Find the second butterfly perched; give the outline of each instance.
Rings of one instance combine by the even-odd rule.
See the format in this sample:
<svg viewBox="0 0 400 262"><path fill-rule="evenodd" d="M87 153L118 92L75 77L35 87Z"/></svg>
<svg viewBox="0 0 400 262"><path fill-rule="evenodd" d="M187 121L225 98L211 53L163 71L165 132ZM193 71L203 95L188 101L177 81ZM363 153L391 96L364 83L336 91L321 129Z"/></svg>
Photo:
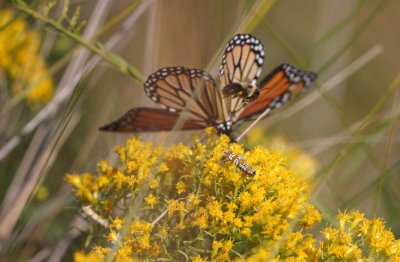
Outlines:
<svg viewBox="0 0 400 262"><path fill-rule="evenodd" d="M101 130L125 132L158 131L203 129L208 126L212 126L222 133L230 135L234 124L250 118L267 110L271 110L285 103L294 95L308 88L316 78L316 73L301 71L290 65L284 64L276 68L257 85L258 80L264 60L264 48L260 40L249 34L238 34L231 39L226 46L219 72L219 84L206 72L200 69L192 69L180 66L163 68L150 75L144 86L146 94L155 102L161 105L163 109L143 107L133 108L118 120L100 128Z"/></svg>

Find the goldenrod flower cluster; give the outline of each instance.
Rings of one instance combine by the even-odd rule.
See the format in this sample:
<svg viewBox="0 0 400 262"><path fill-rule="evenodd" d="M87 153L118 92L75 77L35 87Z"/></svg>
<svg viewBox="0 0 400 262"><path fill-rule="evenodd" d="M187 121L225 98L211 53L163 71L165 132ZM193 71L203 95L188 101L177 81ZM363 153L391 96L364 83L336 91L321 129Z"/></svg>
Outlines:
<svg viewBox="0 0 400 262"><path fill-rule="evenodd" d="M278 135L265 136L265 130L256 127L251 130L248 140L249 145L263 145L271 150L279 150L282 154L287 160L286 166L287 166L297 174L309 180L311 180L317 171L318 165L316 161L312 156L295 146L291 145L289 141L285 137Z"/></svg>
<svg viewBox="0 0 400 262"><path fill-rule="evenodd" d="M391 231L385 230L383 221L380 219L367 220L358 210L350 213L340 213L337 217L339 224L338 228L334 228L328 227L323 230L324 239L321 243L318 253L318 257L325 260L346 261L400 261L400 240L395 240L394 236Z"/></svg>
<svg viewBox="0 0 400 262"><path fill-rule="evenodd" d="M52 80L48 75L48 71L44 61L40 54L40 35L35 31L28 28L27 24L21 17L17 17L15 13L10 9L2 9L0 13L0 79L6 80L6 82L12 95L22 94L26 91L26 99L29 104L32 105L50 100L53 95L53 84Z"/></svg>
<svg viewBox="0 0 400 262"><path fill-rule="evenodd" d="M223 135L218 137L212 129L206 129L209 134L205 142L194 138L192 147L179 144L166 148L155 148L149 143L144 143L135 138L129 139L125 145L116 149L120 162L114 167L104 160L99 163L97 174L88 173L67 175L66 179L74 188L77 198L85 205L90 205L97 214L108 221L108 228L96 226L97 230L101 230L101 238L97 239L88 253L79 252L75 253L75 261L136 261L151 260L186 261L221 261L249 259L249 261L279 260L294 261L334 259L340 254L332 250L339 238L326 239L319 245L313 236L304 232L320 221L320 214L308 201L310 188L308 182L285 167L285 160L279 152L271 152L261 147L256 147L246 152L240 144L229 144L229 138ZM255 168L256 174L251 177L242 172L234 163L223 159L224 151L228 148L243 156L246 161ZM380 232L387 237L379 227L371 225L363 229L371 233L365 233L364 241L370 241L372 246L371 232ZM393 245L383 245L373 242L382 248L379 254L392 255L398 253ZM343 248L343 256L350 252ZM367 223L365 219L358 224Z"/></svg>
<svg viewBox="0 0 400 262"><path fill-rule="evenodd" d="M326 227L322 232L323 238L316 246L316 242L312 237L302 243L309 246L308 249L309 253L299 256L295 259L289 259L289 261L400 261L400 240L395 240L392 232L384 228L384 222L380 219L376 219L370 220L365 218L364 215L357 211L349 213L343 212L337 216L338 228L330 227ZM261 261L268 261L273 260L274 254L271 249L261 248L252 256L245 260L250 262Z"/></svg>
<svg viewBox="0 0 400 262"><path fill-rule="evenodd" d="M279 256L286 257L296 256L298 252L303 252L301 244L303 236L302 231L320 220L320 215L308 202L309 185L284 167L285 159L277 152L271 152L258 146L246 153L239 144L229 144L229 139L225 136L218 137L209 129L210 136L204 144L195 139L191 147L180 144L167 148L153 148L150 143L144 143L135 138L129 139L125 145L116 149L120 163L117 167L113 167L103 160L98 164L98 174L70 174L66 178L69 183L74 186L76 195L85 205L89 204L104 218L114 217L112 211L123 209L121 215L124 219L111 220L105 239L109 244L95 247L105 256L112 255L120 259L129 257L144 258L172 258L176 260L191 259L210 259L221 261L237 258L239 254L244 257L251 255L255 247L266 244L275 245ZM222 159L224 152L228 147L245 158L257 171L255 177L249 177L231 162ZM288 231L292 231L284 240L282 236ZM111 246L117 247L114 252Z"/></svg>

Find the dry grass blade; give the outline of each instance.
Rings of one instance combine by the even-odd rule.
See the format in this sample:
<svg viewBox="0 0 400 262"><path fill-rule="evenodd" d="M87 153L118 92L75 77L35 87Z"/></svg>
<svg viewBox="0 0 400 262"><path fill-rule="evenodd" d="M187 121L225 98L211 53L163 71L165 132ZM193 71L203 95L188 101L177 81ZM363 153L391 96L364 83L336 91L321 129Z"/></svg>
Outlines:
<svg viewBox="0 0 400 262"><path fill-rule="evenodd" d="M64 239L57 243L56 245L49 256L48 261L61 261L65 253L71 244L75 239L81 235L81 232L84 232L88 230L88 222L81 217L83 216L77 215L72 221L70 225L70 229L67 233Z"/></svg>
<svg viewBox="0 0 400 262"><path fill-rule="evenodd" d="M16 175L17 180L24 175L23 183L14 183L15 186L9 188L12 189L18 187L18 191L16 192L9 191L2 206L0 217L2 219L0 225L0 234L6 240L1 243L2 249L13 245L13 240L18 238L19 230L14 230L23 210L28 204L32 197L32 193L44 178L48 168L54 160L63 143L68 137L78 122L79 118L75 118L70 121L68 128L64 129L61 138L55 140L49 139L48 134L54 132L55 132L54 127L42 126L38 131L35 137L36 139L31 142L31 147L27 151L21 167ZM46 144L44 150L40 147ZM14 236L11 238L9 237L14 232ZM31 155L36 156L33 160ZM34 153L31 153L31 148Z"/></svg>
<svg viewBox="0 0 400 262"><path fill-rule="evenodd" d="M391 124L385 147L385 153L382 167L380 171L380 177L379 182L377 188L377 192L373 207L372 208L372 213L376 213L377 209L378 209L382 193L384 183L387 176L388 163L393 151L393 142L395 135L397 120L398 119L393 118L391 122ZM398 108L399 99L400 93L398 89L397 89L394 95L394 98L392 104L392 110L391 108L392 113L395 113Z"/></svg>
<svg viewBox="0 0 400 262"><path fill-rule="evenodd" d="M360 69L377 56L383 51L383 46L377 45L368 51L348 66L343 70L327 81L322 85L322 88L315 91L310 94L304 99L291 108L279 114L279 120L286 118L306 107L313 102L320 98L322 93L331 91L331 90ZM242 139L260 120L268 114L270 110L266 110L255 119L241 134L236 140L238 141Z"/></svg>
<svg viewBox="0 0 400 262"><path fill-rule="evenodd" d="M23 176L29 176L31 177L22 179L17 178L18 181L26 180L30 181L25 185L21 184L18 192L21 193L16 200L13 196L16 193L12 192L7 193L13 198L6 196L4 204L0 213L1 222L0 227L0 239L7 239L9 235L12 231L19 217L19 216L30 196L34 187L41 178L41 172L46 164L52 152L52 148L57 145L58 139L52 141L48 141L49 137L52 137L52 132L57 129L58 121L52 123L46 128L42 129L44 135L40 139L31 141L42 146L41 150L45 148L44 152L49 153L41 155L41 165L36 162L33 166L36 171L35 176L30 176L29 172L24 172ZM26 135L33 131L45 119L56 115L57 110L65 99L64 97L69 97L73 92L77 83L81 79L75 78L76 82L71 83L71 79L82 71L83 65L90 53L88 50L81 50L77 56L72 60L60 84L56 97L40 112L36 116L36 117L27 124L21 133ZM84 38L90 38L105 19L112 1L101 1L97 5L86 29L84 33ZM7 151L0 150L0 160L6 156L10 152L12 148L8 147L6 144ZM21 141L21 137L15 137L10 141L18 141L18 143L12 142L15 146ZM32 165L32 163L21 163L21 165ZM12 206L9 205L10 201L14 203ZM38 153L32 155L40 155L40 150ZM19 203L17 206L15 203Z"/></svg>
<svg viewBox="0 0 400 262"><path fill-rule="evenodd" d="M132 28L132 26L139 18L148 7L151 3L150 1L144 3L140 6L124 21L120 27L110 38L107 42L107 48L112 49L122 42L121 39L126 36L126 32ZM95 56L85 65L83 70L76 72L73 78L76 81L72 81L77 83L81 77L82 77L87 73L93 70L97 64L101 61L101 57ZM3 204L3 211L7 210L8 213L11 207L12 206L6 203L12 203L18 195L22 189L18 188L12 186ZM21 187L23 185L17 181L20 181L24 179L20 176L22 175L17 175L14 183L17 187ZM66 94L72 94L72 89L66 89L71 91L62 93L64 94L61 98L65 101L70 97ZM43 140L48 134L46 134L37 144L42 146ZM65 84L68 88L73 86L71 82ZM28 175L27 168L26 171L18 174L24 174L24 176ZM54 151L52 155L53 159L57 155ZM63 103L60 103L56 106L60 107ZM28 154L31 156L38 155L36 154ZM38 141L37 139L33 139L33 141ZM69 124L69 128L71 128L71 124ZM49 117L53 114L49 114L48 117ZM20 166L27 166L26 164ZM48 162L44 163L48 165Z"/></svg>
<svg viewBox="0 0 400 262"><path fill-rule="evenodd" d="M392 82L387 90L381 98L376 102L374 106L370 111L363 119L360 123L356 130L352 134L352 136L357 137L361 135L364 130L371 124L373 117L375 117L385 104L387 100L391 97L392 93L399 87L400 83L400 73L398 73ZM319 171L320 175L318 182L316 184L313 194L318 195L321 191L323 187L327 184L327 180L330 174L332 174L335 166L342 160L344 159L346 155L350 152L354 145L350 143L345 146L325 168L323 168Z"/></svg>
<svg viewBox="0 0 400 262"><path fill-rule="evenodd" d="M273 125L299 112L303 109L309 106L314 102L321 98L322 94L332 91L336 87L345 80L347 79L382 53L384 49L382 45L376 45L366 52L361 56L346 67L341 71L328 80L323 83L320 88L311 92L303 99L291 107L282 112L278 116L269 118L269 124Z"/></svg>
<svg viewBox="0 0 400 262"><path fill-rule="evenodd" d="M72 74L68 76L67 81L61 82L59 90L53 100L49 103L27 124L21 130L19 134L10 139L0 150L0 162L4 159L23 139L37 128L39 124L55 115L60 108L71 96L74 90L74 86L86 75L92 71L95 67L101 61L100 57L96 55L84 66ZM105 46L110 50L123 38L132 25L153 1L147 1L137 8L137 9L122 25L118 31L106 42ZM86 50L82 50L86 57L91 51ZM92 35L85 37L89 39Z"/></svg>

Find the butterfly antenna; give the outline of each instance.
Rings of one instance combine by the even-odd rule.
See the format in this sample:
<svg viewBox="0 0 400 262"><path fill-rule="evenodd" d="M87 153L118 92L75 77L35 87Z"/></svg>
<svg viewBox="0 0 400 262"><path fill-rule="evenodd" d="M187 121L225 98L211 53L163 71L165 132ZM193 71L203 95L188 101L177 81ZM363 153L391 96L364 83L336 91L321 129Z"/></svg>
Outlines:
<svg viewBox="0 0 400 262"><path fill-rule="evenodd" d="M267 108L264 112L255 119L255 121L250 124L242 133L236 140L237 142L241 140L257 123L265 116L271 111L271 108Z"/></svg>

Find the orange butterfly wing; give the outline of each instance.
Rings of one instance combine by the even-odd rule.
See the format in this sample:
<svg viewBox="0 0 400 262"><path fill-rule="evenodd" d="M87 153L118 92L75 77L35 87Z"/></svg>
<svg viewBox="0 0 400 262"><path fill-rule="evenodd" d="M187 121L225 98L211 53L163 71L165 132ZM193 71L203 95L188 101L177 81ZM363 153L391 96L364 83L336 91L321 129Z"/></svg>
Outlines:
<svg viewBox="0 0 400 262"><path fill-rule="evenodd" d="M111 123L99 128L103 131L130 132L155 131L167 131L171 130L176 126L178 130L188 130L201 129L206 127L200 123L190 120L185 120L181 118L182 122L180 123L179 114L170 112L163 109L147 108L140 107L138 108L134 108L130 110L126 113L119 119Z"/></svg>
<svg viewBox="0 0 400 262"><path fill-rule="evenodd" d="M254 115L259 114L268 109L272 110L279 107L288 101L293 96L307 89L317 77L316 73L302 71L295 68L295 67L288 64L284 64L279 66L260 82L259 87L260 93L258 98L254 101L248 104L240 115L238 120L244 120Z"/></svg>
<svg viewBox="0 0 400 262"><path fill-rule="evenodd" d="M179 112L186 111L187 117L196 121L213 122L220 123L229 120L229 118L221 92L217 87L212 77L205 71L198 69L194 69L178 66L180 67L172 67L162 68L150 75L144 86L145 91L147 96L170 112Z"/></svg>
<svg viewBox="0 0 400 262"><path fill-rule="evenodd" d="M264 60L264 47L261 41L255 37L249 34L237 34L229 41L225 49L219 71L220 81L220 89L224 91L224 88L233 84L244 85L256 85ZM229 112L237 114L239 109L242 109L243 99L244 98L228 96L226 99Z"/></svg>

